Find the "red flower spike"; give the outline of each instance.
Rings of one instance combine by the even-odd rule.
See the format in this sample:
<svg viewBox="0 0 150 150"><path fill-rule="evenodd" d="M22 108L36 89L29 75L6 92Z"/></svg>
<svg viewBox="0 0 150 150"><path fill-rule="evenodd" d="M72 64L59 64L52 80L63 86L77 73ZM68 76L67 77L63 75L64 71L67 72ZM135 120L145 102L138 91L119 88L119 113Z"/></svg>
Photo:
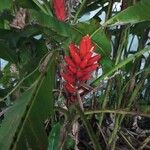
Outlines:
<svg viewBox="0 0 150 150"><path fill-rule="evenodd" d="M64 79L65 80L69 83L72 83L70 84L75 83L75 79L70 75L62 73L61 75Z"/></svg>
<svg viewBox="0 0 150 150"><path fill-rule="evenodd" d="M77 51L77 49L73 43L71 43L69 47L70 53L71 56L74 61L77 65L79 65L81 61L80 57L77 52L76 49Z"/></svg>
<svg viewBox="0 0 150 150"><path fill-rule="evenodd" d="M73 66L69 66L69 69L74 75L77 71L77 69L72 67Z"/></svg>
<svg viewBox="0 0 150 150"><path fill-rule="evenodd" d="M78 79L81 81L86 81L91 78L91 75L88 74L84 76Z"/></svg>
<svg viewBox="0 0 150 150"><path fill-rule="evenodd" d="M54 0L52 1L53 3L54 11L56 16L58 20L63 21L65 21L67 17L66 8L65 4L65 0Z"/></svg>
<svg viewBox="0 0 150 150"><path fill-rule="evenodd" d="M83 59L80 65L81 70L82 69L85 68L88 62L88 61L92 55L94 53L90 52L83 58Z"/></svg>
<svg viewBox="0 0 150 150"><path fill-rule="evenodd" d="M80 63L80 68L82 69L86 67L88 61L89 60L85 59Z"/></svg>
<svg viewBox="0 0 150 150"><path fill-rule="evenodd" d="M88 62L88 65L91 65L96 62L99 61L100 57L101 59L100 55L96 55L92 57L91 57Z"/></svg>
<svg viewBox="0 0 150 150"><path fill-rule="evenodd" d="M89 35L88 35L84 37L83 37L80 43L80 56L83 57L90 51L92 47L92 43L91 39Z"/></svg>
<svg viewBox="0 0 150 150"><path fill-rule="evenodd" d="M66 56L65 55L64 59L67 64L73 67L77 67L76 66L73 61L72 61L70 57Z"/></svg>
<svg viewBox="0 0 150 150"><path fill-rule="evenodd" d="M87 90L81 87L81 83L84 83L91 78L91 76L92 72L96 70L99 65L98 62L100 59L100 55L98 55L92 56L94 55L95 45L93 45L92 41L89 35L87 35L81 39L80 46L79 50L74 43L72 43L69 45L69 49L70 57L66 57L64 58L66 63L64 68L64 72L66 73L62 73L62 77L63 77L65 81L64 86L66 90L68 93L68 104L71 104L76 102L77 101L77 97L76 92L80 92L79 93L82 97L86 91Z"/></svg>
<svg viewBox="0 0 150 150"><path fill-rule="evenodd" d="M92 72L98 68L96 67L100 66L98 64L94 64L84 69L83 72L87 73Z"/></svg>
<svg viewBox="0 0 150 150"><path fill-rule="evenodd" d="M90 52L86 54L86 56L82 59L86 59L89 60L93 54L94 53L90 51Z"/></svg>
<svg viewBox="0 0 150 150"><path fill-rule="evenodd" d="M79 71L78 69L76 76L77 75L78 78L82 77L84 75L83 71Z"/></svg>
<svg viewBox="0 0 150 150"><path fill-rule="evenodd" d="M65 70L65 74L67 74L73 76L73 74L70 70L68 66L65 66L64 69Z"/></svg>
<svg viewBox="0 0 150 150"><path fill-rule="evenodd" d="M75 87L71 84L67 83L65 83L64 86L66 90L70 93L75 93L76 91Z"/></svg>

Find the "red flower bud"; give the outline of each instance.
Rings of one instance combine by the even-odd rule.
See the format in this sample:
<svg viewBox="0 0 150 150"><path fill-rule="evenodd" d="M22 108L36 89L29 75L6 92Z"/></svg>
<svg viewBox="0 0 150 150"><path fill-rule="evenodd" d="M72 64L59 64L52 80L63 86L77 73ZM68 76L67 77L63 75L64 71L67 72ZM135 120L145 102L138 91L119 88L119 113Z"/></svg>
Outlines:
<svg viewBox="0 0 150 150"><path fill-rule="evenodd" d="M77 49L73 43L72 42L69 46L70 54L72 58L77 65L79 65L81 61L80 57L77 52Z"/></svg>
<svg viewBox="0 0 150 150"><path fill-rule="evenodd" d="M98 61L99 61L100 57L101 59L100 55L96 55L92 57L91 57L88 62L88 65L91 65Z"/></svg>
<svg viewBox="0 0 150 150"><path fill-rule="evenodd" d="M85 55L87 56L85 56L80 64L80 68L82 69L85 68L88 62L88 61L92 55L94 53L90 52L87 54Z"/></svg>
<svg viewBox="0 0 150 150"><path fill-rule="evenodd" d="M81 81L88 81L86 80L90 79L91 75L88 74L78 79Z"/></svg>
<svg viewBox="0 0 150 150"><path fill-rule="evenodd" d="M72 61L70 57L65 56L64 59L67 64L73 67L77 67L76 66L73 61Z"/></svg>
<svg viewBox="0 0 150 150"><path fill-rule="evenodd" d="M65 8L66 10L65 4L65 0L53 0L53 5L55 14L58 20L63 21L65 21L66 17L67 19L67 14Z"/></svg>
<svg viewBox="0 0 150 150"><path fill-rule="evenodd" d="M64 86L66 90L70 93L75 93L76 91L75 87L71 84L67 83L65 83Z"/></svg>
<svg viewBox="0 0 150 150"><path fill-rule="evenodd" d="M94 64L84 69L83 72L87 73L92 72L98 68L96 67L100 66L98 64Z"/></svg>
<svg viewBox="0 0 150 150"><path fill-rule="evenodd" d="M84 36L81 41L80 44L80 56L83 57L90 51L92 46L92 42L90 36L88 35L86 36Z"/></svg>
<svg viewBox="0 0 150 150"><path fill-rule="evenodd" d="M91 52L87 53L83 59L85 59L89 60L91 57L93 53L94 52L89 51Z"/></svg>
<svg viewBox="0 0 150 150"><path fill-rule="evenodd" d="M85 59L80 63L80 68L82 69L86 67L88 61L89 60Z"/></svg>
<svg viewBox="0 0 150 150"><path fill-rule="evenodd" d="M78 78L82 77L84 75L83 71L79 71L78 69L76 76L77 75Z"/></svg>
<svg viewBox="0 0 150 150"><path fill-rule="evenodd" d="M69 69L74 75L77 71L77 69L72 67L73 66L69 66Z"/></svg>
<svg viewBox="0 0 150 150"><path fill-rule="evenodd" d="M69 83L72 83L70 84L75 83L75 79L70 75L62 73L61 75L64 79L65 80Z"/></svg>

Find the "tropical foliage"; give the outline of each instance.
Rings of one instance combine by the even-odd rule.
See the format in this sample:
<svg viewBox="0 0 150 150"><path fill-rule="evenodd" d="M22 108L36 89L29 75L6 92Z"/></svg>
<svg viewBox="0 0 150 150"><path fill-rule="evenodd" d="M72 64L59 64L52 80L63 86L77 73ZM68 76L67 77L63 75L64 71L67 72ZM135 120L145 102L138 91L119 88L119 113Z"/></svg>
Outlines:
<svg viewBox="0 0 150 150"><path fill-rule="evenodd" d="M5 150L13 149L14 150L31 149L36 150L81 149L93 149L97 150L104 149L150 149L150 45L150 1L148 0L44 0L5 0L0 2L0 56L1 60L0 81L0 149Z"/></svg>

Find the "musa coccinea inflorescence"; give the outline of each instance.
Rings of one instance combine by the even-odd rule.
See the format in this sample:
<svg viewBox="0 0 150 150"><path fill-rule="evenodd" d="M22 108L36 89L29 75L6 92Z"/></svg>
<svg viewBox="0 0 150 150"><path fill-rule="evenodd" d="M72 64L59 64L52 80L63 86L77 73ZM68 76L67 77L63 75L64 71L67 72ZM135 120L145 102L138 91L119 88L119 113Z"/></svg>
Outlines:
<svg viewBox="0 0 150 150"><path fill-rule="evenodd" d="M66 56L64 57L65 63L63 71L61 74L64 80L64 84L63 85L65 90L66 90L69 100L69 102L74 103L76 102L77 96L77 92L79 92L79 94L83 94L85 90L81 85L86 82L90 79L92 78L92 74L99 66L98 60L99 61L101 57L100 55L95 53L94 51L96 48L94 44L93 44L90 36L88 34L81 39L79 46L75 45L74 43L70 43L69 48L69 56Z"/></svg>

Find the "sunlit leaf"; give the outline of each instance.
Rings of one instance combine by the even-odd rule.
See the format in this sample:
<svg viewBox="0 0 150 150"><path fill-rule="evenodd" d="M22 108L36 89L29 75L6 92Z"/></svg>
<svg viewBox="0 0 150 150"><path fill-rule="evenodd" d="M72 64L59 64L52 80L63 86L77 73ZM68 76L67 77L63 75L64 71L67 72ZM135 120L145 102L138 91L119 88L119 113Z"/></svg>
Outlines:
<svg viewBox="0 0 150 150"><path fill-rule="evenodd" d="M104 23L104 26L121 25L131 23L129 24L134 24L136 23L150 20L150 8L149 10L150 6L150 1L148 0L141 0L140 2L133 6L131 6L117 14L117 15L114 16Z"/></svg>

